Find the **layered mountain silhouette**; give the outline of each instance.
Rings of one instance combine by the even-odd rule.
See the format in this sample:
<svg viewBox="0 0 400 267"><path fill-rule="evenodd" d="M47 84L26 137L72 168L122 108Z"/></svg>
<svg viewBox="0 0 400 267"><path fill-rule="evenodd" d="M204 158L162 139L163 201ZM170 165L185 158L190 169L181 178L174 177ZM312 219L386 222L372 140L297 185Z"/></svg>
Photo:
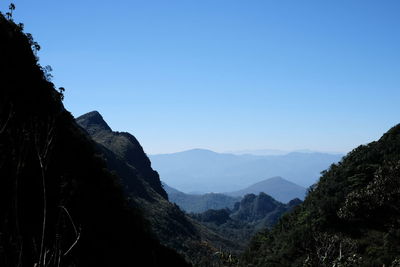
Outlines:
<svg viewBox="0 0 400 267"><path fill-rule="evenodd" d="M150 155L153 168L159 172L163 181L170 186L186 193L195 191L200 192L229 192L241 190L249 185L260 181L269 177L281 176L290 181L304 187L308 187L317 182L321 172L327 168L333 163L337 162L341 159L342 155L338 155L322 153L307 153L295 152L284 155L259 156L255 155L238 155L223 153L217 153L209 150L199 149L195 149L177 153L154 155Z"/></svg>
<svg viewBox="0 0 400 267"><path fill-rule="evenodd" d="M306 194L307 189L303 187L291 182L284 179L278 176L279 177L274 177L261 181L241 190L233 192L226 193L226 195L232 196L241 197L247 194L257 194L263 192L277 200L281 202L286 203L293 199L297 198L303 200Z"/></svg>
<svg viewBox="0 0 400 267"><path fill-rule="evenodd" d="M241 197L233 197L223 194L216 193L198 194L187 194L173 188L169 186L164 183L163 186L168 195L169 200L177 205L184 210L189 213L200 213L206 211L210 209L221 209L228 208L232 209L236 202L240 201Z"/></svg>
<svg viewBox="0 0 400 267"><path fill-rule="evenodd" d="M128 133L113 131L96 110L76 119L62 106L63 91L55 88L46 69L38 63L37 51L40 47L29 34L23 33L23 25L6 18L0 12L0 66L1 71L0 111L0 266L44 267L49 266L77 267L146 266L191 266L197 266L400 266L400 125L393 127L377 141L356 148L335 165L341 156L319 153L291 153L286 155L264 156L222 154L204 150L194 150L167 155L152 156L153 164L167 183L184 191L236 192L242 198L230 208L207 210L201 213L187 214L167 198L173 189L162 185L158 174L135 137ZM311 186L303 203L296 198L284 204L277 200L292 194L301 196L305 186ZM207 194L213 201L232 204L232 198L217 194ZM272 185L281 183L290 188L289 194ZM251 240L239 261L234 257ZM255 182L254 186L242 190L247 184ZM209 208L206 200L200 209ZM301 185L296 186L277 175ZM275 177L258 183L264 177ZM318 182L319 172L325 168Z"/></svg>
<svg viewBox="0 0 400 267"><path fill-rule="evenodd" d="M224 209L211 209L204 212L203 213L191 214L192 217L225 236L229 236L234 240L242 244L246 244L255 233L263 229L270 228L277 223L283 214L292 210L296 206L303 202L299 199L294 199L286 204L281 203L265 193L259 193L258 195L252 194L245 195L240 201L235 203L233 209L226 208Z"/></svg>
<svg viewBox="0 0 400 267"><path fill-rule="evenodd" d="M303 200L306 194L306 188L299 186L280 177L273 177L260 182L259 182L241 190L234 192L222 193L190 194L184 193L163 183L163 187L167 193L170 201L177 204L180 207L187 212L200 213L212 209L218 210L226 208L233 209L235 203L241 200L246 194L254 194L265 193L280 202L286 203L296 198Z"/></svg>
<svg viewBox="0 0 400 267"><path fill-rule="evenodd" d="M163 244L178 251L194 264L199 264L199 260L204 265L216 263L204 262L208 255L213 253L213 248L217 249L223 247L235 251L241 248L232 242L195 221L180 210L178 206L173 204L168 201L168 197L161 184L158 173L152 169L151 163L140 144L133 135L125 132L116 132L111 130L98 111L92 111L77 118L76 121L91 137L97 143L98 148L107 164L107 167L118 176L126 194L131 200L131 204L137 207L142 211L145 218L150 222L152 230Z"/></svg>

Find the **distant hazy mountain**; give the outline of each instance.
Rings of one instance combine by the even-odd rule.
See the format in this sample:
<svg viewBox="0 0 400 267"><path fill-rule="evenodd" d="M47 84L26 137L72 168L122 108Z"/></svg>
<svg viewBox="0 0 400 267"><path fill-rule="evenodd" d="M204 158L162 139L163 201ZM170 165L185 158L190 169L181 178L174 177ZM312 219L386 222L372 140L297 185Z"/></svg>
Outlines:
<svg viewBox="0 0 400 267"><path fill-rule="evenodd" d="M191 212L198 213L206 211L210 209L222 209L227 208L232 209L236 202L240 201L241 197L236 197L230 196L223 194L218 193L196 194L187 194L173 188L163 183L164 190L167 192L169 200L174 203L187 212Z"/></svg>
<svg viewBox="0 0 400 267"><path fill-rule="evenodd" d="M308 187L316 182L320 176L320 172L326 169L333 163L337 162L341 159L342 155L336 154L320 153L306 152L308 153L294 152L284 155L271 155L267 156L251 155L247 154L243 155L238 155L223 153L217 153L209 150L199 149L194 149L178 153L154 155L150 156L153 168L158 171L163 181L169 185L184 192L198 191L207 192L227 192L240 190L263 179L270 177L279 176L304 187Z"/></svg>
<svg viewBox="0 0 400 267"><path fill-rule="evenodd" d="M306 188L286 180L281 177L277 176L278 177L273 177L259 182L252 185L244 189L238 191L227 193L225 194L232 196L241 197L248 194L259 194L261 191L271 196L275 199L281 202L286 203L293 199L297 198L303 200L305 196L306 192Z"/></svg>
<svg viewBox="0 0 400 267"><path fill-rule="evenodd" d="M273 149L259 149L255 150L243 150L227 151L226 153L238 155L242 155L246 154L263 156L268 155L284 155L290 153L290 151L281 150Z"/></svg>
<svg viewBox="0 0 400 267"><path fill-rule="evenodd" d="M238 155L242 155L246 154L262 156L273 155L284 155L295 152L306 153L314 153L335 154L342 154L339 152L324 152L306 149L302 149L294 150L290 151L290 150L267 149L249 149L245 150L240 150L226 151L225 153L233 154Z"/></svg>

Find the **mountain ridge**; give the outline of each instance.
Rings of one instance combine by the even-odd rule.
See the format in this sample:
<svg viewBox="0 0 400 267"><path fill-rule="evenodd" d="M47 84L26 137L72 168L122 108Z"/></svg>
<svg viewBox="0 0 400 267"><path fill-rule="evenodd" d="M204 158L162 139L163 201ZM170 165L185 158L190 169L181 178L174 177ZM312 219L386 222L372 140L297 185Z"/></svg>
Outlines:
<svg viewBox="0 0 400 267"><path fill-rule="evenodd" d="M0 266L10 267L15 266L97 266L101 267L128 266L144 263L148 266L158 267L166 264L182 266L188 266L184 259L174 251L162 245L153 236L139 209L129 205L116 176L107 170L106 164L98 154L96 145L78 125L70 113L64 108L62 91L56 90L46 69L39 65L37 55L38 45L29 34L24 33L22 24L15 24L11 18L7 19L0 12L0 68L2 72L2 85L0 93Z"/></svg>
<svg viewBox="0 0 400 267"><path fill-rule="evenodd" d="M224 193L227 195L232 196L243 196L247 194L257 194L263 192L271 196L275 199L281 202L286 203L293 199L298 198L303 200L306 194L307 189L289 181L279 176L275 176L258 182L238 191Z"/></svg>
<svg viewBox="0 0 400 267"><path fill-rule="evenodd" d="M209 258L210 251L219 247L232 248L234 251L240 248L238 246L190 218L175 205L168 201L168 196L161 183L158 173L152 169L150 161L137 139L131 133L111 131L106 125L106 121L98 119L102 116L96 112L89 112L75 119L88 133L97 144L102 156L105 160L109 169L114 172L121 180L126 196L131 200L131 204L136 206L142 211L144 216L150 223L151 228L162 244L177 251L193 264L199 264L199 261L211 260L211 262L201 264L211 264L218 259ZM99 123L102 125L95 125Z"/></svg>
<svg viewBox="0 0 400 267"><path fill-rule="evenodd" d="M124 160L132 167L137 170L138 174L149 183L154 190L166 199L169 199L161 184L158 173L152 169L150 161L137 139L132 135L126 132L116 132L111 129L98 111L91 111L76 118L76 122L84 129L88 132L92 139L117 155L118 158ZM129 177L124 180L130 179Z"/></svg>
<svg viewBox="0 0 400 267"><path fill-rule="evenodd" d="M254 234L263 229L269 229L274 226L283 214L291 212L293 208L303 202L298 199L294 199L286 204L281 203L270 196L262 192L256 195L254 194L247 194L239 201L235 203L233 209L226 208L222 209L210 209L201 213L191 213L190 216L206 225L217 232L230 237L234 242L240 242L242 246L247 245Z"/></svg>
<svg viewBox="0 0 400 267"><path fill-rule="evenodd" d="M173 154L149 155L153 168L159 172L164 182L173 187L185 193L194 191L207 192L230 192L239 190L244 188L250 184L258 182L263 177L269 177L280 176L301 186L308 187L315 183L320 176L320 172L329 167L331 164L340 160L342 156L338 155L315 153L302 153L296 152L285 155L265 156L224 154L205 151L192 150Z"/></svg>

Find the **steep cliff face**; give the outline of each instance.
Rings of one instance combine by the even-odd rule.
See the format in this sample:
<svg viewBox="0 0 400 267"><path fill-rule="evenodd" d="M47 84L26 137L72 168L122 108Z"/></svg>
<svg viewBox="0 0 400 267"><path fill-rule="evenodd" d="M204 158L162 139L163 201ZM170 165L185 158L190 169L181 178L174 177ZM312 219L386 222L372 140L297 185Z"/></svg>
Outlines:
<svg viewBox="0 0 400 267"><path fill-rule="evenodd" d="M135 206L141 209L146 219L150 222L152 230L163 244L178 251L194 264L201 264L205 265L214 264L218 264L219 259L215 259L212 255L219 248L223 247L235 250L238 246L203 226L189 217L174 204L169 202L166 193L162 187L158 174L151 167L151 163L136 138L130 134L112 131L99 113L95 111L80 116L76 120L80 126L86 130L98 145L98 148L107 163L107 167L118 176L126 194L131 200L131 205Z"/></svg>
<svg viewBox="0 0 400 267"><path fill-rule="evenodd" d="M169 245L176 240L182 238L189 238L199 239L197 232L193 225L189 222L183 212L176 206L168 202L166 193L162 187L158 174L151 167L151 163L136 138L128 133L113 132L97 111L93 111L78 117L76 120L90 135L97 144L107 164L108 168L116 173L121 180L121 183L127 196L134 200L133 204L139 206L153 226L154 231L158 234L159 238Z"/></svg>
<svg viewBox="0 0 400 267"><path fill-rule="evenodd" d="M346 156L338 164L332 165L330 169L324 172L320 180L310 191L304 202L291 213L283 217L277 225L272 229L256 236L244 257L243 265L269 266L398 266L400 251L400 183L400 125L397 125L384 134L378 141L356 148Z"/></svg>
<svg viewBox="0 0 400 267"><path fill-rule="evenodd" d="M89 133L92 139L102 147L103 151L106 150L111 151L114 155L114 160L109 156L105 157L109 165L110 169L117 171L123 182L128 193L133 190L138 194L144 197L143 193L150 189L167 200L168 196L162 186L160 180L158 173L151 168L151 163L140 144L134 136L125 132L113 132L101 115L97 111L93 111L76 118L77 123ZM123 162L126 168L124 169L120 166L118 166L118 162ZM135 186L129 185L135 180ZM147 200L151 200L151 198L148 194ZM142 182L141 186L138 182Z"/></svg>
<svg viewBox="0 0 400 267"><path fill-rule="evenodd" d="M133 266L142 262L147 266L163 266L167 263L172 265L185 266L185 261L173 251L162 246L152 236L139 210L128 205L117 178L108 171L105 163L97 153L94 144L75 122L72 116L63 107L60 94L49 81L43 68L38 65L36 56L32 50L33 42L29 36L22 33L22 28L0 15L0 63L1 75L0 106L0 266L88 266Z"/></svg>

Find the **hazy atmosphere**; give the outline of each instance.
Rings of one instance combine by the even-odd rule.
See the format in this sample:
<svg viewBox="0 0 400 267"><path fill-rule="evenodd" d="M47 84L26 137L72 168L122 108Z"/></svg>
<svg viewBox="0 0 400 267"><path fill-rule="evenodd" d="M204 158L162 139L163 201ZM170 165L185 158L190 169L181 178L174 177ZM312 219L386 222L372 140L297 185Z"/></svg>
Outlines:
<svg viewBox="0 0 400 267"><path fill-rule="evenodd" d="M151 154L168 153L194 148L205 148L220 152L259 149L278 149L291 151L301 149L345 153L357 146L375 140L398 121L400 92L399 88L400 72L400 22L398 18L400 3L396 1L245 1L39 1L17 0L14 19L26 23L26 28L42 46L39 56L41 65L52 65L55 85L66 87L64 104L76 117L92 110L99 110L113 130L132 132L141 142L146 152ZM1 1L0 8L6 10L9 1Z"/></svg>
<svg viewBox="0 0 400 267"><path fill-rule="evenodd" d="M0 2L0 266L5 267L286 267L400 267L400 0L253 0L224 0L94 1L16 0Z"/></svg>

